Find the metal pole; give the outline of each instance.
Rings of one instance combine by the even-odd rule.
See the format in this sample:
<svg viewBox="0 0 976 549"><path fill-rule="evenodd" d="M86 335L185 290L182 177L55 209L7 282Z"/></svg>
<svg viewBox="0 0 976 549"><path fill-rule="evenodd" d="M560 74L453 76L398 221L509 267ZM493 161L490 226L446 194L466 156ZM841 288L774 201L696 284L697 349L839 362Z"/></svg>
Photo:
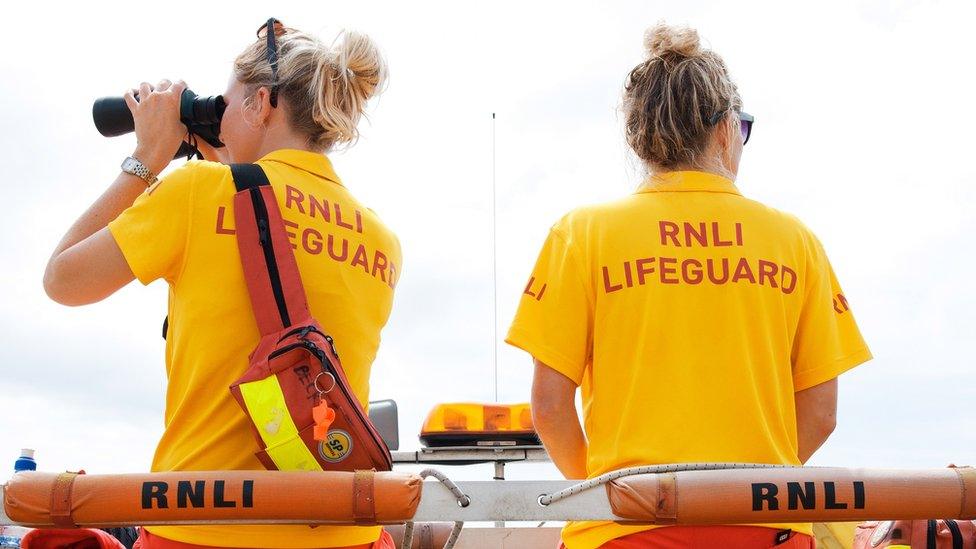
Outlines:
<svg viewBox="0 0 976 549"><path fill-rule="evenodd" d="M496 184L496 135L495 122L496 116L494 112L492 114L492 202L491 206L492 228L493 295L493 311L492 352L494 371L494 401L498 403L498 373L497 350L498 343L497 338L497 315L498 311L497 292L497 214L496 209L497 205Z"/></svg>
<svg viewBox="0 0 976 549"><path fill-rule="evenodd" d="M505 481L505 461L495 461L494 464L494 475L493 479L496 481ZM505 521L496 521L493 525L497 528L505 528Z"/></svg>
<svg viewBox="0 0 976 549"><path fill-rule="evenodd" d="M495 461L494 464L494 480L505 480L505 461Z"/></svg>

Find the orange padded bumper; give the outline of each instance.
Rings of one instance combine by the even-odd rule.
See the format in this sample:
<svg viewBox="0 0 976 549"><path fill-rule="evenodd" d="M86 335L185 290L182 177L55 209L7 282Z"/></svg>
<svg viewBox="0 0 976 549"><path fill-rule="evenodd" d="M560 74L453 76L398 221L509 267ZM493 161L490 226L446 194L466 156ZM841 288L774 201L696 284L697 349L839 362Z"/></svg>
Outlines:
<svg viewBox="0 0 976 549"><path fill-rule="evenodd" d="M921 519L939 518L976 519L976 469L966 468L923 470L846 469L836 468L797 468L793 469L749 469L710 471L695 471L627 476L613 481L606 486L613 513L627 520L658 524L710 524Z"/></svg>
<svg viewBox="0 0 976 549"><path fill-rule="evenodd" d="M26 472L17 474L4 488L4 510L14 522L33 527L86 527L165 524L175 522L200 524L215 521L246 523L305 524L399 524L413 517L421 498L422 480L417 475L399 472L313 472L228 471L224 472L180 472L114 475L85 475Z"/></svg>

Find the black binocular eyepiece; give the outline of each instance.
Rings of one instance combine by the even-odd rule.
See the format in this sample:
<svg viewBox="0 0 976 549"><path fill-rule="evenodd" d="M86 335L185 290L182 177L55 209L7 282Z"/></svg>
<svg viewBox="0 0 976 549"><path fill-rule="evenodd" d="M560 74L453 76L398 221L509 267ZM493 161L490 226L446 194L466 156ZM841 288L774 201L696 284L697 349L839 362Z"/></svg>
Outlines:
<svg viewBox="0 0 976 549"><path fill-rule="evenodd" d="M221 95L200 97L187 88L182 92L180 103L180 120L187 128L189 133L205 141L213 147L224 147L223 143L219 140L220 124L226 105ZM134 131L134 121L130 110L123 97L104 97L94 101L92 113L95 125L100 134L107 137L122 135ZM184 142L173 157L188 156L196 151L194 147Z"/></svg>

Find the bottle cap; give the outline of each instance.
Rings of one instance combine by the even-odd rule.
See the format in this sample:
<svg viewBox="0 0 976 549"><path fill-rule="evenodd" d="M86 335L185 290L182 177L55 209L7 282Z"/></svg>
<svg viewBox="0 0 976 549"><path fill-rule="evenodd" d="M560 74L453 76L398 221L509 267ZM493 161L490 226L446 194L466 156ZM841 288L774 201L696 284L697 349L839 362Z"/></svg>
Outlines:
<svg viewBox="0 0 976 549"><path fill-rule="evenodd" d="M36 470L37 466L34 457L34 449L21 449L21 456L14 462L14 472L32 471Z"/></svg>

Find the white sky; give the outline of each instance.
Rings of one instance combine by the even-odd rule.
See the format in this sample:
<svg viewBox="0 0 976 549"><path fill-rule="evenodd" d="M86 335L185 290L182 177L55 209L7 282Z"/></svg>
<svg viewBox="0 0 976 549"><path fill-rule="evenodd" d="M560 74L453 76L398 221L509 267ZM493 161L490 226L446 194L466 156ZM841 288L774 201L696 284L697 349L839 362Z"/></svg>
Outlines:
<svg viewBox="0 0 976 549"><path fill-rule="evenodd" d="M136 283L98 305L70 310L47 300L40 283L46 259L67 226L112 180L135 141L130 137L103 139L91 125L90 102L147 80L182 78L203 95L223 92L232 59L269 15L329 39L342 26L367 31L385 50L393 74L387 92L373 107L360 144L332 158L347 185L399 234L406 259L395 305L372 375L372 399L395 398L400 406L402 449L413 449L422 419L436 401L492 400L491 112L497 112L498 334L502 338L548 226L572 207L630 193L642 176L625 148L617 107L624 76L642 57L641 32L659 19L692 25L724 57L757 124L737 181L746 195L799 215L823 240L876 359L842 378L838 430L813 461L820 465L933 467L976 462L976 391L972 345L976 316L976 261L972 260L976 169L972 162L975 120L972 28L976 7L971 1L869 1L775 2L357 2L111 3L64 5L26 1L7 6L0 84L3 108L0 147L6 207L0 217L0 400L0 478L22 447L35 447L42 470L145 471L162 428L164 282L145 288ZM531 369L529 356L498 343L499 390L501 401L527 401ZM550 466L509 467L511 477L554 476ZM459 478L488 478L484 467L452 472Z"/></svg>

